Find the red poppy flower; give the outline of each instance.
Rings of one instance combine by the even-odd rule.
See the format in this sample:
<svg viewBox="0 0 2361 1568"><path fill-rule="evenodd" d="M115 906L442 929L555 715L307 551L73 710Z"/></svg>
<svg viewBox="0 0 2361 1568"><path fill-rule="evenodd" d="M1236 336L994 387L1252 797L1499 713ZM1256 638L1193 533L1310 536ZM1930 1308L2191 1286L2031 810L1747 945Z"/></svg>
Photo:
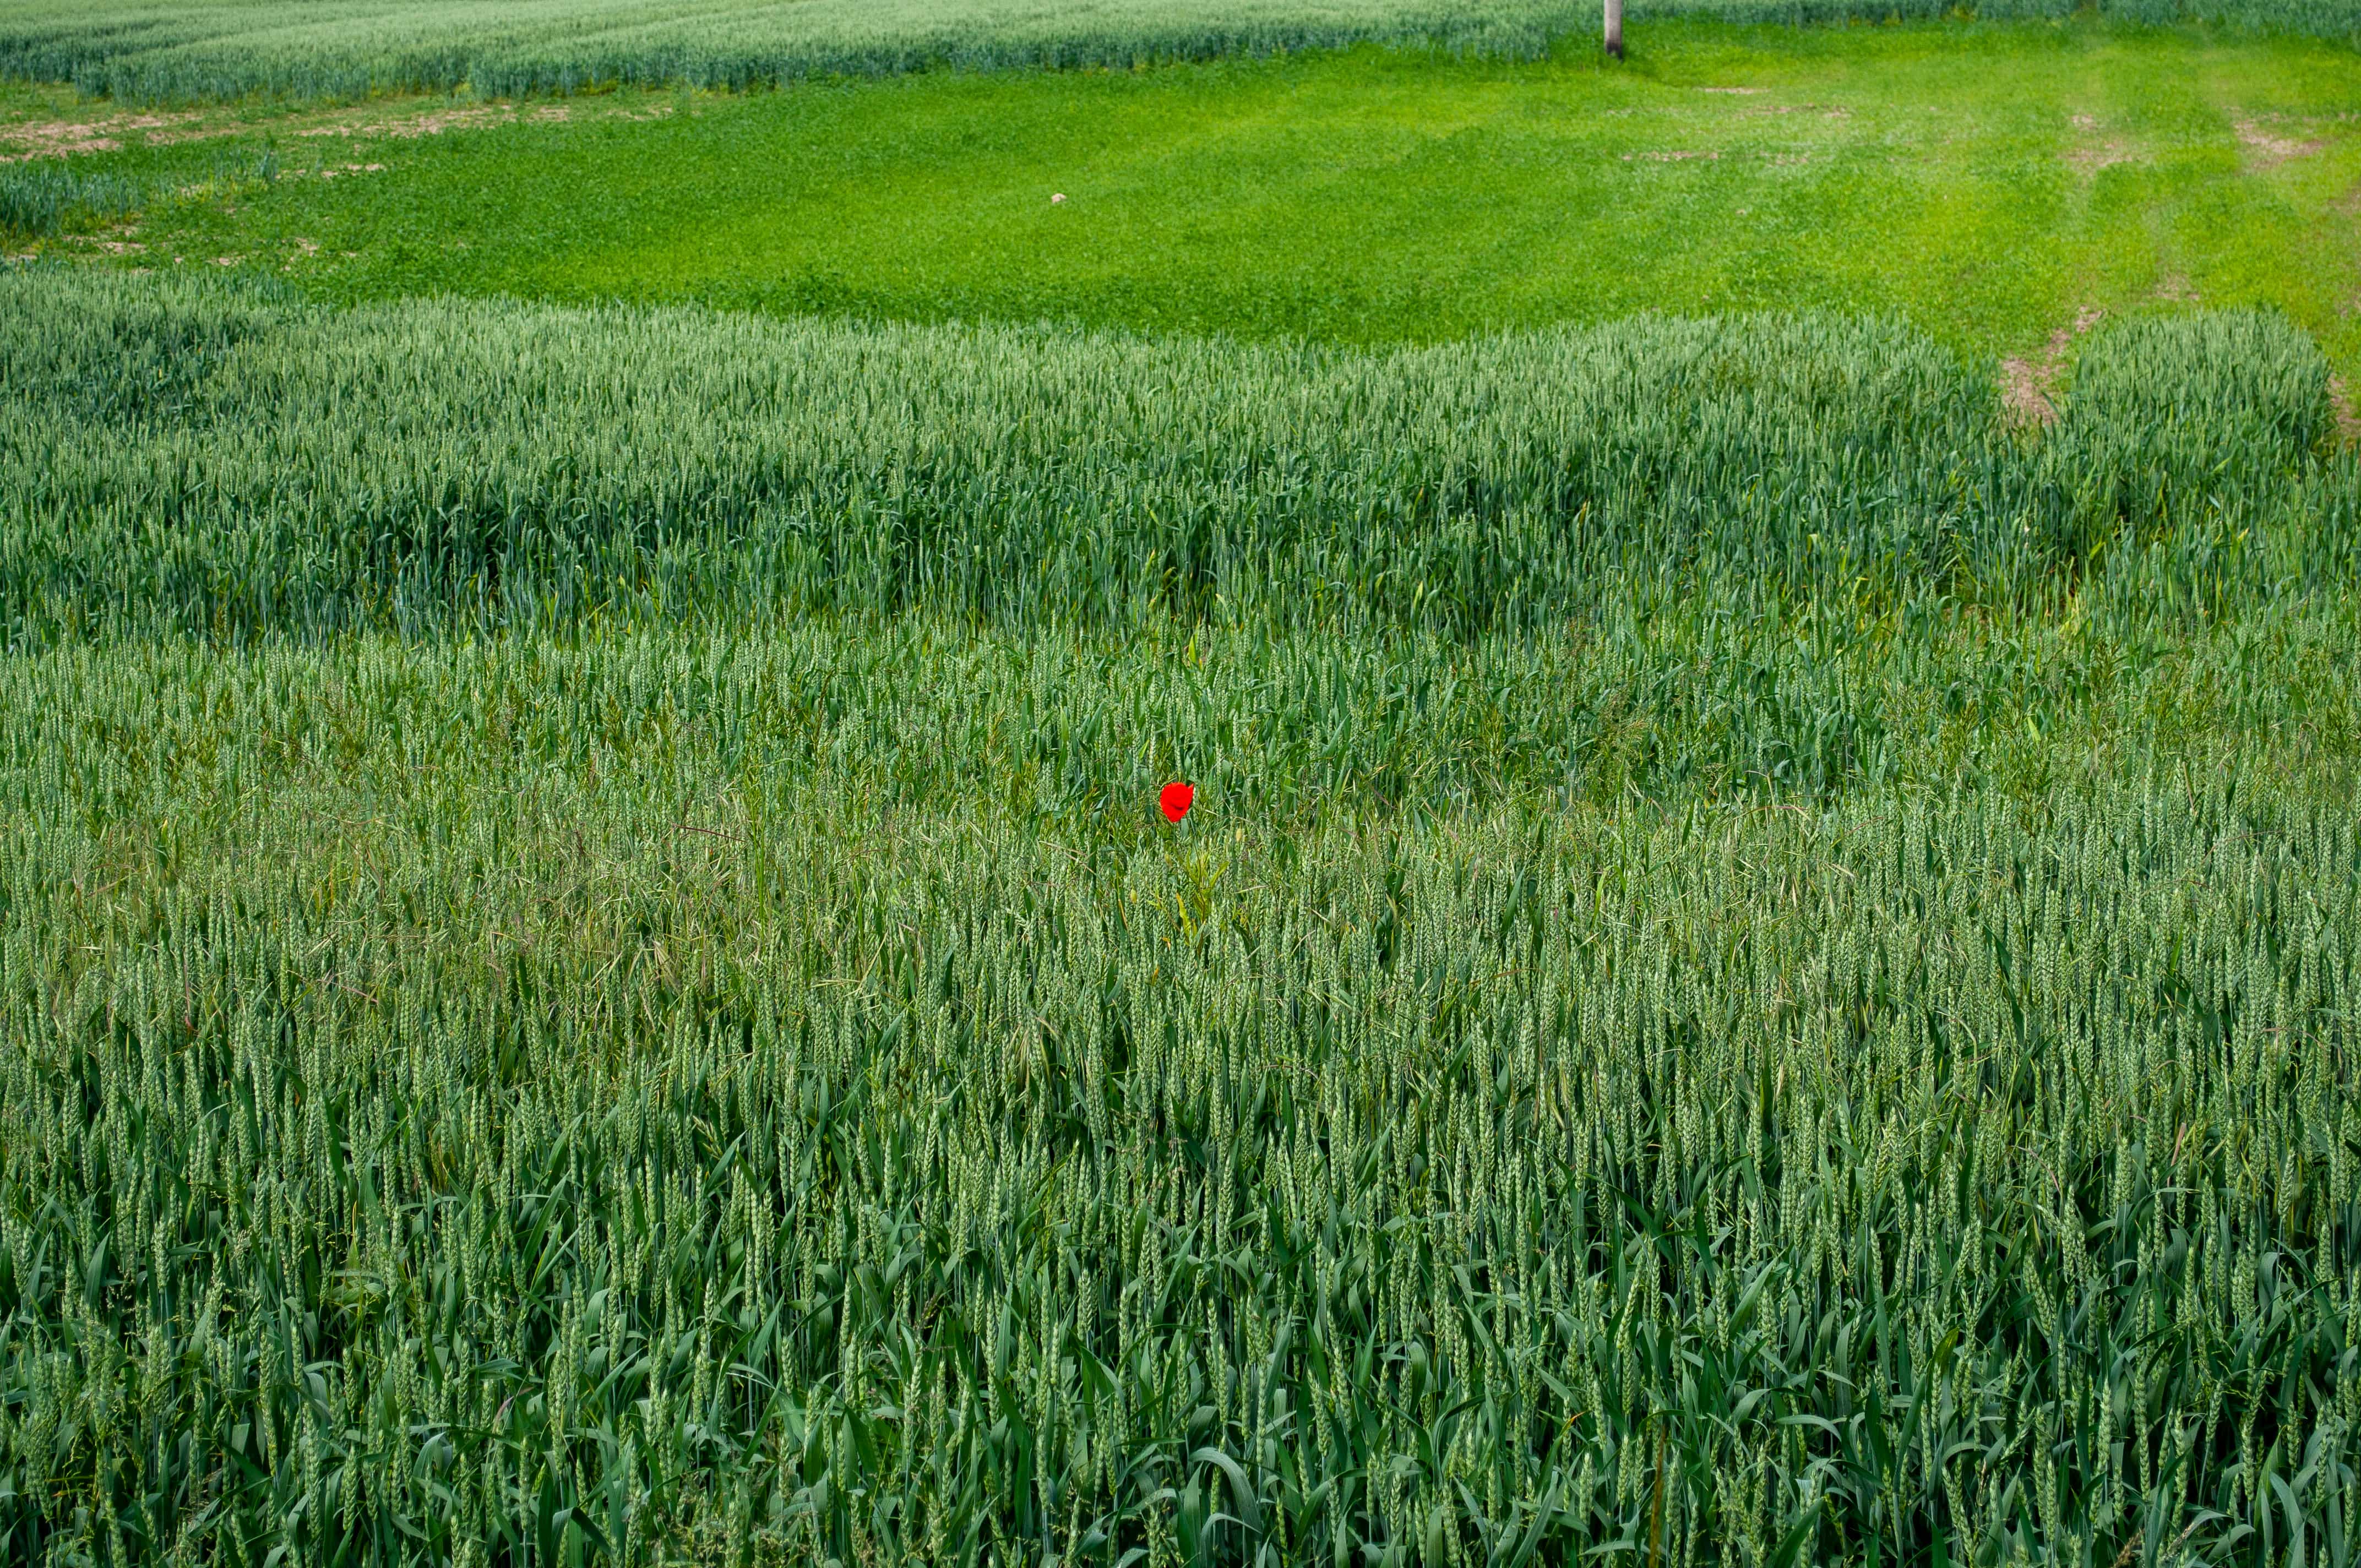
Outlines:
<svg viewBox="0 0 2361 1568"><path fill-rule="evenodd" d="M1159 793L1159 803L1163 815L1171 822L1179 823L1190 809L1193 799L1193 786L1184 782L1176 782L1166 784Z"/></svg>

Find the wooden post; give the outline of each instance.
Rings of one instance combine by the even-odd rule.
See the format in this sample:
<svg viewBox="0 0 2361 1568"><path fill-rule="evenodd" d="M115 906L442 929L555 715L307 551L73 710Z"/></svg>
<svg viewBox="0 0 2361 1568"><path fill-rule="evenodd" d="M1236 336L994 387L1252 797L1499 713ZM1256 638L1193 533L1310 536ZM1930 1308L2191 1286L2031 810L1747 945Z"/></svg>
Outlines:
<svg viewBox="0 0 2361 1568"><path fill-rule="evenodd" d="M1620 60L1624 54L1622 36L1622 0L1604 0L1604 39L1606 52L1611 57Z"/></svg>

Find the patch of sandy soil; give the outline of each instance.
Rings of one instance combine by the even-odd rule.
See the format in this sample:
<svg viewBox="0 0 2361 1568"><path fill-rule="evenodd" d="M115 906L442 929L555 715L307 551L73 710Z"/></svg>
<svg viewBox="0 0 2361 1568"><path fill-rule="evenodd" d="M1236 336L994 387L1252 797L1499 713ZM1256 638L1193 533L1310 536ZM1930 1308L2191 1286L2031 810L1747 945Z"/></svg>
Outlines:
<svg viewBox="0 0 2361 1568"><path fill-rule="evenodd" d="M2087 177L2095 175L2104 169L2136 161L2136 153L2120 140L2110 140L2103 143L2081 145L2068 148L2061 156L2070 168Z"/></svg>
<svg viewBox="0 0 2361 1568"><path fill-rule="evenodd" d="M280 268L281 272L293 272L301 263L316 259L327 254L320 241L305 236L291 236L293 250ZM356 258L359 253L350 250L340 250L334 255L346 259Z"/></svg>
<svg viewBox="0 0 2361 1568"><path fill-rule="evenodd" d="M2098 147L2072 148L2063 155L2068 165L2079 173L2088 176L2093 175L2105 169L2135 161L2134 155L2121 142L2110 142Z"/></svg>
<svg viewBox="0 0 2361 1568"><path fill-rule="evenodd" d="M2055 399L2067 352L2075 339L2088 332L2103 318L2104 312L2088 305L2078 312L2070 326L2062 326L2052 334L2042 353L2037 358L2009 357L2001 362L2003 406L2011 418L2023 424L2047 426L2059 418Z"/></svg>
<svg viewBox="0 0 2361 1568"><path fill-rule="evenodd" d="M318 178L328 181L343 177L385 171L388 166L382 163L347 163L339 168L324 166L317 172ZM281 178L299 179L309 177L312 170L295 170L285 172Z"/></svg>
<svg viewBox="0 0 2361 1568"><path fill-rule="evenodd" d="M1704 93L1721 94L1742 95L1754 95L1763 93L1768 90L1759 87L1737 86L1701 86L1695 90Z"/></svg>
<svg viewBox="0 0 2361 1568"><path fill-rule="evenodd" d="M152 147L276 129L308 137L342 137L414 138L450 130L513 123L564 123L589 118L645 122L668 118L674 106L663 102L635 108L619 105L594 111L570 103L522 106L505 101L478 104L446 105L407 114L389 114L383 105L323 112L303 111L273 120L226 118L203 111L104 115L83 120L55 119L0 125L0 163L111 152L135 137Z"/></svg>
<svg viewBox="0 0 2361 1568"><path fill-rule="evenodd" d="M2240 143L2251 152L2253 165L2258 169L2271 169L2294 159L2320 151L2324 145L2323 138L2301 140L2276 135L2255 119L2242 119L2234 123L2233 128Z"/></svg>
<svg viewBox="0 0 2361 1568"><path fill-rule="evenodd" d="M1641 160L1662 162L1675 162L1697 159L1718 160L1720 155L1719 151L1689 150L1666 150L1637 153L1626 153L1620 156L1624 161Z"/></svg>
<svg viewBox="0 0 2361 1568"><path fill-rule="evenodd" d="M653 104L639 112L624 107L609 108L594 116L582 113L577 105L563 104L541 104L524 110L513 103L499 102L481 104L455 106L393 118L377 117L348 118L303 127L296 133L307 137L388 137L406 139L438 135L445 131L516 123L566 123L590 117L642 122L668 118L674 111L669 104Z"/></svg>
<svg viewBox="0 0 2361 1568"><path fill-rule="evenodd" d="M202 117L196 112L179 114L119 114L85 121L49 120L0 125L0 162L111 151L119 148L124 136L142 132L149 138Z"/></svg>
<svg viewBox="0 0 2361 1568"><path fill-rule="evenodd" d="M513 105L489 104L443 109L391 119L338 122L302 127L295 133L305 137L393 137L410 138L439 134L448 129L467 128L512 121L516 116Z"/></svg>
<svg viewBox="0 0 2361 1568"><path fill-rule="evenodd" d="M2341 376L2332 376L2329 385L2334 419L2341 444L2350 446L2361 444L2361 414L2357 414L2346 383Z"/></svg>
<svg viewBox="0 0 2361 1568"><path fill-rule="evenodd" d="M0 163L11 163L51 157L64 158L82 153L97 153L115 150L121 146L118 139L102 136L91 136L84 137L69 139L63 138L35 149L0 155Z"/></svg>
<svg viewBox="0 0 2361 1568"><path fill-rule="evenodd" d="M90 234L59 236L58 244L74 250L96 252L114 257L122 257L144 253L148 247L134 237L139 231L137 224L123 223L109 225Z"/></svg>
<svg viewBox="0 0 2361 1568"><path fill-rule="evenodd" d="M2041 369L2023 356L2008 356L2001 363L2001 387L2004 408L2015 422L2032 425L2046 425L2054 422L2058 412L2047 392Z"/></svg>
<svg viewBox="0 0 2361 1568"><path fill-rule="evenodd" d="M2078 113L2070 115L2070 126L2084 138L2063 151L2060 156L2067 165L2080 174L2090 178L2106 168L2139 161L2137 151L2119 138L2095 138L2100 127L2099 120L2090 114Z"/></svg>
<svg viewBox="0 0 2361 1568"><path fill-rule="evenodd" d="M241 124L225 122L148 133L145 138L149 146L167 146L204 139L212 139L235 135L250 127Z"/></svg>

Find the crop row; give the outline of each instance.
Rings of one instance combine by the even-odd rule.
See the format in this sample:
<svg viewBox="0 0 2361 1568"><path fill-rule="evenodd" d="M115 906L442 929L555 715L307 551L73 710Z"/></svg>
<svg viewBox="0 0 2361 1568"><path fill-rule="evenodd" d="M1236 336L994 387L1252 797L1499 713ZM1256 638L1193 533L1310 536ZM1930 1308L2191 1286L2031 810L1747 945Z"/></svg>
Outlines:
<svg viewBox="0 0 2361 1568"><path fill-rule="evenodd" d="M2038 436L2006 422L1990 376L1897 324L1816 317L1651 320L1382 353L1136 338L1042 328L874 325L659 311L423 301L346 312L305 308L249 289L24 267L0 275L0 616L17 644L115 630L319 631L355 626L484 628L922 608L1007 623L1411 622L1460 633L1557 625L1588 612L1609 582L1758 603L1835 596L1879 607L1936 593L1991 604L2072 597L2206 611L2350 579L2361 468L2334 451L2326 361L2283 317L2241 312L2125 321L2084 350L2059 423Z"/></svg>
<svg viewBox="0 0 2361 1568"><path fill-rule="evenodd" d="M684 9L643 0L537 0L492 7L475 0L306 0L300 4L241 0L173 5L152 0L101 0L70 8L52 0L9 0L0 6L0 75L64 82L126 102L235 99L258 93L304 98L350 98L397 91L471 89L484 94L567 92L622 82L740 88L818 77L891 74L931 68L1108 67L1382 42L1527 60L1546 54L1556 38L1595 31L1598 10L1561 0L1120 0L1084 6L1048 0L809 0L787 6L737 0ZM2197 21L2336 38L2361 36L2361 13L2350 0L2107 0L2105 14L2140 24ZM1960 9L1938 0L1633 0L1631 16L1795 24L1942 17ZM1972 9L1985 18L2067 17L2079 8L2071 0L1986 0Z"/></svg>
<svg viewBox="0 0 2361 1568"><path fill-rule="evenodd" d="M881 678L827 680L818 647L721 646L663 634L574 645L83 646L0 665L0 1551L15 1560L629 1560L1204 1562L1557 1563L1602 1547L1664 1563L2348 1561L2361 1486L2356 1009L2361 870L2346 762L2268 736L2094 750L2065 734L2038 788L1881 785L1818 803L1495 800L1441 816L1343 801L1308 823L1211 790L1178 831L1136 809L1053 816L991 790L984 743L973 794L900 790L851 710L917 700ZM1026 680L987 667L1090 652L951 638L901 658L994 718L1020 713ZM2229 639L2219 657L2276 689L2268 644ZM1270 657L1316 674L1313 643Z"/></svg>
<svg viewBox="0 0 2361 1568"><path fill-rule="evenodd" d="M64 709L20 731L30 750L0 813L36 819L60 791L108 815L221 787L212 760L251 753L289 774L362 798L400 787L408 752L368 743L381 730L430 755L464 754L522 776L616 773L728 782L736 812L826 784L879 809L928 816L984 809L1131 840L1151 825L1147 804L1168 779L1194 781L1204 813L1276 824L1519 808L1770 802L1818 808L1850 794L1972 788L2036 800L2067 773L2103 773L2140 759L2202 759L2223 746L2265 747L2291 762L2334 768L2361 761L2361 622L2349 598L2212 626L1951 616L1745 618L1701 602L1622 608L1553 636L1474 639L1270 636L1210 628L1128 640L838 617L685 639L664 626L636 634L403 645L372 638L316 647L263 643L252 667L181 641L68 647L17 668L10 701Z"/></svg>

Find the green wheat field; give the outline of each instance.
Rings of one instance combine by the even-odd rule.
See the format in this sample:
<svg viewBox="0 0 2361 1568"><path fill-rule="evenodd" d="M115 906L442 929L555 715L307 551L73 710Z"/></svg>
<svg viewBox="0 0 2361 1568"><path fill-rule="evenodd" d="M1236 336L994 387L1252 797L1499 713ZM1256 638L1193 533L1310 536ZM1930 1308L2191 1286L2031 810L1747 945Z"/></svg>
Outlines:
<svg viewBox="0 0 2361 1568"><path fill-rule="evenodd" d="M1554 0L0 0L0 1563L37 1565L1321 1568L2351 1568L2361 1557L2361 18L2351 0L1941 6L1912 0L1632 0L1627 59L1602 55L1597 13Z"/></svg>

